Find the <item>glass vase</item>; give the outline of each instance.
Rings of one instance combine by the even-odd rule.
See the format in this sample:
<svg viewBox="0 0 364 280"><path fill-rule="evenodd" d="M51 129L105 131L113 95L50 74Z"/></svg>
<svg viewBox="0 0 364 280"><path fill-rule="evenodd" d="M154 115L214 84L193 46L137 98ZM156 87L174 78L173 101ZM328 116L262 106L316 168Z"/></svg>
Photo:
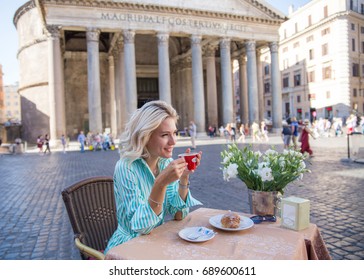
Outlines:
<svg viewBox="0 0 364 280"><path fill-rule="evenodd" d="M250 212L255 215L271 215L280 216L280 205L281 195L279 192L275 191L270 192L258 191L248 189L248 195L250 208Z"/></svg>

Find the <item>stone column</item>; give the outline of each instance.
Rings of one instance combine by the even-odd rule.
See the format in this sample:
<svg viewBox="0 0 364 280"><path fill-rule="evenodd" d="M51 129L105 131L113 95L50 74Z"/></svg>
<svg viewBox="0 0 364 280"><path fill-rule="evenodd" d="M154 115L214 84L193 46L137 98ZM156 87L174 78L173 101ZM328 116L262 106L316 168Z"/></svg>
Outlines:
<svg viewBox="0 0 364 280"><path fill-rule="evenodd" d="M114 48L113 52L115 64L115 96L116 110L116 114L117 122L116 120L117 130L116 137L120 137L121 134L124 129L125 124L127 120L126 106L125 87L125 82L124 59L124 46L122 38L119 38Z"/></svg>
<svg viewBox="0 0 364 280"><path fill-rule="evenodd" d="M207 96L207 116L209 125L214 125L218 128L218 113L217 94L216 71L215 53L218 46L209 44L206 48L205 51L206 62Z"/></svg>
<svg viewBox="0 0 364 280"><path fill-rule="evenodd" d="M115 85L115 69L114 56L110 53L108 58L109 66L109 87L110 105L110 109L111 129L111 134L114 139L117 134L117 123L116 106Z"/></svg>
<svg viewBox="0 0 364 280"><path fill-rule="evenodd" d="M65 103L64 82L64 78L62 56L60 41L60 26L47 26L48 44L48 65L49 109L49 129L50 145L54 146L60 138L62 134L66 134L66 122Z"/></svg>
<svg viewBox="0 0 364 280"><path fill-rule="evenodd" d="M165 33L158 33L157 37L158 39L158 56L159 78L159 98L171 105L171 93L170 74L169 51L169 34Z"/></svg>
<svg viewBox="0 0 364 280"><path fill-rule="evenodd" d="M232 75L231 57L230 50L230 38L223 38L220 42L221 71L222 94L223 104L223 125L226 126L226 124L235 122L234 118L233 105L233 98Z"/></svg>
<svg viewBox="0 0 364 280"><path fill-rule="evenodd" d="M241 55L238 60L239 64L239 78L240 98L240 104L241 120L244 125L245 125L250 122L249 121L248 99L247 86L246 68L246 64L245 55Z"/></svg>
<svg viewBox="0 0 364 280"><path fill-rule="evenodd" d="M196 124L197 128L197 133L202 135L206 135L205 112L204 90L203 77L202 55L201 44L201 36L197 35L192 35L191 39L192 49L192 83L193 89L194 111L194 120Z"/></svg>
<svg viewBox="0 0 364 280"><path fill-rule="evenodd" d="M182 129L189 126L190 120L194 119L194 102L193 98L192 77L192 60L191 56L187 56L176 60L177 68L177 76L178 74L177 81L179 87L177 87L178 101L177 105L179 116L180 114L180 119L179 123L180 129Z"/></svg>
<svg viewBox="0 0 364 280"><path fill-rule="evenodd" d="M258 91L257 80L256 49L256 45L255 41L249 41L246 43L247 55L247 74L248 90L249 112L249 125L251 125L254 121L258 122L259 116L258 111L259 107L258 102Z"/></svg>
<svg viewBox="0 0 364 280"><path fill-rule="evenodd" d="M282 126L282 111L281 78L281 74L279 69L278 50L278 42L272 42L269 44L271 55L271 70L272 92L272 114L273 130L276 132L280 131Z"/></svg>
<svg viewBox="0 0 364 280"><path fill-rule="evenodd" d="M233 113L233 122L235 125L236 121L236 110L237 110L236 106L235 91L234 74L234 59L232 58L230 63L231 67L231 72L232 90L232 95ZM235 127L234 124L233 127Z"/></svg>
<svg viewBox="0 0 364 280"><path fill-rule="evenodd" d="M128 118L137 108L137 90L136 73L135 50L135 45L134 40L135 36L135 32L131 30L124 30L123 36L124 40L124 56L125 78L125 85L126 107Z"/></svg>
<svg viewBox="0 0 364 280"><path fill-rule="evenodd" d="M87 39L87 59L88 81L88 96L89 118L89 126L90 130L94 133L103 133L102 120L101 98L100 79L100 73L99 50L99 40L100 30L88 28L86 33Z"/></svg>
<svg viewBox="0 0 364 280"><path fill-rule="evenodd" d="M257 75L258 95L258 111L259 121L263 121L264 119L264 107L265 109L264 102L264 93L263 80L262 63L260 59L260 52L261 51L257 50L257 58L256 56L257 62Z"/></svg>

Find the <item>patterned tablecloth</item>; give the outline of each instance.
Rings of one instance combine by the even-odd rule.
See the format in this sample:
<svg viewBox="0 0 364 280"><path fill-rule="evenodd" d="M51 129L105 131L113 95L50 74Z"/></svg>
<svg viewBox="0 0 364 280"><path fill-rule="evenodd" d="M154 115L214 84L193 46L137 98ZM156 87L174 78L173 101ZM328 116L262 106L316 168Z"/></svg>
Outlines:
<svg viewBox="0 0 364 280"><path fill-rule="evenodd" d="M318 228L315 224L310 224L309 228L298 232L281 227L279 220L275 223L264 222L260 224L256 224L251 228L239 231L226 231L215 228L209 224L210 217L228 212L223 210L200 208L190 213L183 221L170 221L156 228L148 235L143 235L111 249L106 255L106 259L145 260L177 259L186 260L196 259L197 260L229 259L260 260L287 260L296 259L300 260L313 259L331 259L327 249ZM213 239L200 243L194 243L183 240L179 237L178 232L187 227L198 227L203 226L212 229L218 233ZM240 213L241 215L248 216L250 215Z"/></svg>

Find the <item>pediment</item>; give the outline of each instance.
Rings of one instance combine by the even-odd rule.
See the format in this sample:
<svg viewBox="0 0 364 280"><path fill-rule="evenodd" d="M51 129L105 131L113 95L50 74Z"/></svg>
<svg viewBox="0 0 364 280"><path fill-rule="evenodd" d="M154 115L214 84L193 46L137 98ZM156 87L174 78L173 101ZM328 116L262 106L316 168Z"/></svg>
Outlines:
<svg viewBox="0 0 364 280"><path fill-rule="evenodd" d="M176 8L190 10L197 10L206 12L219 13L232 14L230 15L249 17L264 19L285 19L285 15L279 11L263 0L125 0L114 0L111 2L129 3L133 3L141 5L147 5L171 7Z"/></svg>

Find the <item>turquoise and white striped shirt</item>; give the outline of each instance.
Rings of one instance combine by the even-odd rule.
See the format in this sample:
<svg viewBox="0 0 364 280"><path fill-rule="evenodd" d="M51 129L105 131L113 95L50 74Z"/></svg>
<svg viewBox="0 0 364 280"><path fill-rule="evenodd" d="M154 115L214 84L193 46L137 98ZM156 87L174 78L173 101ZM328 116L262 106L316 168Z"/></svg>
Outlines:
<svg viewBox="0 0 364 280"><path fill-rule="evenodd" d="M154 228L162 224L167 213L171 214L173 218L177 211L181 211L184 219L189 212L189 207L202 204L202 203L192 197L189 190L187 197L186 202L181 199L178 190L178 181L173 182L172 184L168 185L163 205L163 211L157 216L150 206L148 200L150 193L155 181L155 178L145 160L140 158L134 161L130 164L128 159L121 159L117 162L114 173L114 189L117 211L118 227L112 236L108 243L105 253L113 247L123 243L142 234L148 234ZM167 159L161 158L158 163L159 170L164 170L173 159Z"/></svg>

